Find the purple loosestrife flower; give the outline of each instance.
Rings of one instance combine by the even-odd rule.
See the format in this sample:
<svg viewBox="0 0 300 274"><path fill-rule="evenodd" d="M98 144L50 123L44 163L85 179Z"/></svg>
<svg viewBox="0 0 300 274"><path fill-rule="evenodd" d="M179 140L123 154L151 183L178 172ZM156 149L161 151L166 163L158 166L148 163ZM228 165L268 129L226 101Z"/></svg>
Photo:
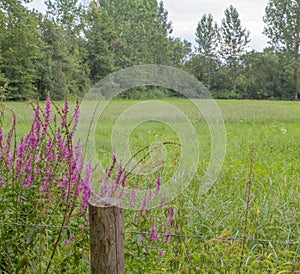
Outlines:
<svg viewBox="0 0 300 274"><path fill-rule="evenodd" d="M156 192L160 192L159 191L161 187L161 177L158 177L156 181Z"/></svg>
<svg viewBox="0 0 300 274"><path fill-rule="evenodd" d="M88 163L86 170L86 172L85 176L83 180L83 184L82 201L84 209L87 209L88 207L88 201L92 193L91 185L92 173L92 167L91 163Z"/></svg>
<svg viewBox="0 0 300 274"><path fill-rule="evenodd" d="M172 207L171 206L168 210L168 219L170 223L174 218L174 208Z"/></svg>
<svg viewBox="0 0 300 274"><path fill-rule="evenodd" d="M0 161L2 165L2 161L6 162L6 168L7 166L8 170L12 170L13 162L13 156L10 154L14 152L13 148L13 144L12 142L15 135L15 128L17 121L16 117L14 115L12 121L12 126L8 133L4 144L4 134L1 128L1 131L0 136L1 140L0 144L1 148L0 155L4 160Z"/></svg>
<svg viewBox="0 0 300 274"><path fill-rule="evenodd" d="M13 114L12 128L15 128L18 121L17 117L14 115Z"/></svg>
<svg viewBox="0 0 300 274"><path fill-rule="evenodd" d="M51 181L51 176L53 175L53 171L52 169L51 162L46 161L44 168L44 179L50 181L51 183L52 179Z"/></svg>
<svg viewBox="0 0 300 274"><path fill-rule="evenodd" d="M147 208L148 200L147 196L145 195L142 201L142 203L140 207L140 210L142 213L143 214L147 212Z"/></svg>
<svg viewBox="0 0 300 274"><path fill-rule="evenodd" d="M0 150L4 149L3 148L3 146L4 134L2 128L0 128Z"/></svg>
<svg viewBox="0 0 300 274"><path fill-rule="evenodd" d="M68 99L67 101L66 99L64 103L63 114L68 114L70 111Z"/></svg>
<svg viewBox="0 0 300 274"><path fill-rule="evenodd" d="M163 250L159 250L158 255L162 257L165 255L165 251Z"/></svg>
<svg viewBox="0 0 300 274"><path fill-rule="evenodd" d="M117 158L115 153L113 153L112 156L112 162L115 163L117 162Z"/></svg>
<svg viewBox="0 0 300 274"><path fill-rule="evenodd" d="M149 239L152 241L159 241L160 239L160 238L157 232L158 230L158 228L156 227L152 227L154 228L150 228L150 232Z"/></svg>
<svg viewBox="0 0 300 274"><path fill-rule="evenodd" d="M66 152L66 144L63 139L62 133L60 132L58 132L55 136L55 141L56 139L55 145L55 149L57 149L57 161L60 162L64 160L64 156Z"/></svg>
<svg viewBox="0 0 300 274"><path fill-rule="evenodd" d="M108 180L106 178L102 181L101 192L99 194L100 197L106 197L108 192L109 185L108 184Z"/></svg>
<svg viewBox="0 0 300 274"><path fill-rule="evenodd" d="M17 155L16 172L16 177L20 177L23 172L24 166L23 162L26 158L25 151L25 144L22 140L21 143L17 148Z"/></svg>
<svg viewBox="0 0 300 274"><path fill-rule="evenodd" d="M78 142L75 147L73 151L75 164L75 168L78 173L81 173L84 165L82 154L82 149L81 144L82 143Z"/></svg>
<svg viewBox="0 0 300 274"><path fill-rule="evenodd" d="M111 187L109 195L109 196L111 199L116 192L119 185L116 183L116 182L115 180Z"/></svg>
<svg viewBox="0 0 300 274"><path fill-rule="evenodd" d="M12 150L12 140L14 132L13 126L6 137L6 145L5 154L8 156ZM13 124L14 122L15 118L14 120L13 118Z"/></svg>
<svg viewBox="0 0 300 274"><path fill-rule="evenodd" d="M71 128L76 129L79 118L79 105L75 107L72 125L68 121L69 106L66 101L63 110L54 108L49 98L44 111L37 105L34 109L34 114L30 131L15 144L15 129L16 119L12 121L13 126L6 136L0 127L0 179L0 188L7 188L2 192L10 192L3 197L4 203L4 209L9 208L7 219L22 223L24 218L22 214L14 214L20 210L31 209L27 221L34 223L46 221L50 225L60 225L67 226L71 222L77 222L80 226L82 217L85 222L86 211L91 193L91 180L92 168L90 164L85 167L82 151L81 144L74 144ZM41 256L45 257L50 255L48 251L57 243L58 247L66 244L75 243L77 236L73 234L63 240L64 236L60 234L52 241ZM14 193L18 189L20 195L14 195L14 200L7 203L6 199L11 199L10 195ZM32 237L33 244L43 246L42 242L38 244L39 237ZM19 252L18 257L23 252L22 248L14 251ZM57 116L53 117L52 111L57 111ZM53 249L53 253L57 254L56 245ZM65 124L61 130L61 123ZM17 205L14 209L12 206Z"/></svg>
<svg viewBox="0 0 300 274"><path fill-rule="evenodd" d="M29 158L26 163L26 168L28 173L31 173L32 169L32 163L33 165L32 161L33 162L32 158Z"/></svg>
<svg viewBox="0 0 300 274"><path fill-rule="evenodd" d="M149 200L152 200L153 196L153 194L152 189L149 189L148 192L149 196Z"/></svg>
<svg viewBox="0 0 300 274"><path fill-rule="evenodd" d="M67 162L71 161L73 154L71 151L71 149L70 151L67 147L65 151L64 158L65 158Z"/></svg>
<svg viewBox="0 0 300 274"><path fill-rule="evenodd" d="M35 182L39 182L40 180L41 175L40 170L37 166L34 166L33 171L33 181Z"/></svg>
<svg viewBox="0 0 300 274"><path fill-rule="evenodd" d="M25 175L25 179L23 183L23 185L26 189L32 187L33 185L33 179L31 175L32 174L26 173Z"/></svg>
<svg viewBox="0 0 300 274"><path fill-rule="evenodd" d="M43 156L45 156L46 162L50 163L54 160L55 160L54 143L52 139L50 139L46 147L45 152ZM40 160L42 159L37 159Z"/></svg>
<svg viewBox="0 0 300 274"><path fill-rule="evenodd" d="M122 186L122 187L126 187L127 179L124 175L121 182Z"/></svg>
<svg viewBox="0 0 300 274"><path fill-rule="evenodd" d="M50 138L47 144L45 153L48 154L50 154L52 151L54 147L54 140L51 138Z"/></svg>
<svg viewBox="0 0 300 274"><path fill-rule="evenodd" d="M168 244L170 241L170 234L171 236L170 232L166 232L165 236L164 243Z"/></svg>
<svg viewBox="0 0 300 274"><path fill-rule="evenodd" d="M46 133L50 124L52 110L51 109L51 100L48 98L46 101L45 115L44 118L44 133Z"/></svg>
<svg viewBox="0 0 300 274"><path fill-rule="evenodd" d="M12 155L8 154L7 157L7 168L10 172L12 170L13 164L13 159Z"/></svg>
<svg viewBox="0 0 300 274"><path fill-rule="evenodd" d="M33 122L33 132L35 137L36 135L37 139L40 135L40 131L42 127L42 125L40 119L41 110L39 105L37 105L34 115Z"/></svg>
<svg viewBox="0 0 300 274"><path fill-rule="evenodd" d="M43 181L40 187L40 190L44 192L46 192L48 190L49 182L45 180L46 181Z"/></svg>
<svg viewBox="0 0 300 274"><path fill-rule="evenodd" d="M80 183L80 172L79 174L78 170L72 170L70 176L70 182L73 184L68 187L72 188L70 190L73 188L71 187L75 185L76 187L75 195L79 195L81 193L82 187Z"/></svg>
<svg viewBox="0 0 300 274"><path fill-rule="evenodd" d="M29 143L32 148L37 148L38 140L38 135L37 135L33 133L31 133L29 137Z"/></svg>
<svg viewBox="0 0 300 274"><path fill-rule="evenodd" d="M67 126L68 114L70 110L69 107L69 102L66 100L65 99L64 107L62 111L63 112L61 124L62 127L66 127Z"/></svg>
<svg viewBox="0 0 300 274"><path fill-rule="evenodd" d="M170 241L170 237L172 225L172 221L174 220L174 211L175 211L173 207L171 207L168 209L168 213L167 230L166 235L164 241L165 243L169 243Z"/></svg>
<svg viewBox="0 0 300 274"><path fill-rule="evenodd" d="M172 207L171 206L168 210L168 215L167 228L169 232L171 229L172 222L174 219L174 208Z"/></svg>
<svg viewBox="0 0 300 274"><path fill-rule="evenodd" d="M112 163L110 167L108 169L106 173L106 178L110 178L113 170L114 170L115 165L117 161L117 159L115 153L113 153L112 158Z"/></svg>
<svg viewBox="0 0 300 274"><path fill-rule="evenodd" d="M66 189L68 185L68 180L66 176L63 176L61 184L61 188Z"/></svg>
<svg viewBox="0 0 300 274"><path fill-rule="evenodd" d="M79 102L77 102L75 107L74 110L74 114L72 122L72 128L71 135L72 135L76 132L78 124L79 124L80 116L80 106Z"/></svg>
<svg viewBox="0 0 300 274"><path fill-rule="evenodd" d="M74 241L75 237L76 237L75 234L71 234L70 238L64 243L64 246L66 246L70 244L70 243Z"/></svg>
<svg viewBox="0 0 300 274"><path fill-rule="evenodd" d="M123 186L121 189L118 197L121 199L124 198L126 190L125 186L124 188Z"/></svg>
<svg viewBox="0 0 300 274"><path fill-rule="evenodd" d="M129 204L132 205L134 205L136 201L136 189L134 188L132 188L130 194L130 200Z"/></svg>
<svg viewBox="0 0 300 274"><path fill-rule="evenodd" d="M123 169L121 164L118 169L118 171L116 175L115 183L118 184L121 182L121 177L123 173L124 170Z"/></svg>

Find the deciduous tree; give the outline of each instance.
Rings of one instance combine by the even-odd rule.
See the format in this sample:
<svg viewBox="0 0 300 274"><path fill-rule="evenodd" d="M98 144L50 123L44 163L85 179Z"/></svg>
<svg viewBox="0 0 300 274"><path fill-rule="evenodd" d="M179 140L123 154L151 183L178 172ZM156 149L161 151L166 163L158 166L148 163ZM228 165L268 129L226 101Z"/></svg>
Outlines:
<svg viewBox="0 0 300 274"><path fill-rule="evenodd" d="M44 55L43 48L44 45L42 41L38 27L39 22L37 13L27 10L23 5L23 1L13 0L2 0L0 3L1 22L0 47L1 57L0 63L1 69L0 76L2 73L2 81L1 85L5 87L8 99L25 99L34 97L38 97L36 83L38 76L38 71L40 62Z"/></svg>
<svg viewBox="0 0 300 274"><path fill-rule="evenodd" d="M105 7L100 6L98 2L92 2L87 12L86 17L85 35L87 40L87 47L88 53L87 60L90 72L90 77L93 84L94 84L113 71L115 66L115 51L117 51L119 46L117 39L117 34L115 30L114 23L113 19L104 8Z"/></svg>
<svg viewBox="0 0 300 274"><path fill-rule="evenodd" d="M289 63L293 70L293 76L295 100L299 98L299 87L298 83L299 79L299 60L300 50L300 0L269 0L268 4L265 11L264 21L266 25L264 29L264 34L266 34L269 39L269 43L278 51L284 51L286 54L286 60L291 61L287 63Z"/></svg>

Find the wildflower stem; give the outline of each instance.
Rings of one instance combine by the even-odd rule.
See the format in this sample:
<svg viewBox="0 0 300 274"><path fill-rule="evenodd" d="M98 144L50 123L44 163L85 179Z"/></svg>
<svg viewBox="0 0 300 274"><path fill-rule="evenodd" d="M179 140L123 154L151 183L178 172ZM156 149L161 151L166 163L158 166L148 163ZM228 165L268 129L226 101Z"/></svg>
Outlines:
<svg viewBox="0 0 300 274"><path fill-rule="evenodd" d="M249 219L249 214L251 202L251 188L253 184L254 170L254 162L256 154L256 145L253 143L250 148L250 153L249 160L250 158L249 169L249 177L246 186L246 200L245 215L243 227L243 238L241 247L242 251L241 254L240 267L240 269L242 265L242 261L245 251L245 246L247 235L247 230Z"/></svg>

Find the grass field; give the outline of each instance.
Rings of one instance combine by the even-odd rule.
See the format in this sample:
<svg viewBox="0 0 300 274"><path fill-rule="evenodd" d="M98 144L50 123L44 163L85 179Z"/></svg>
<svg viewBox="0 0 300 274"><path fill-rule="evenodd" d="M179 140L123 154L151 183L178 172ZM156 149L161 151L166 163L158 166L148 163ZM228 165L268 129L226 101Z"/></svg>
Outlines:
<svg viewBox="0 0 300 274"><path fill-rule="evenodd" d="M249 273L300 273L300 145L300 102L254 101L217 101L224 119L226 131L226 155L219 178L206 194L199 193L199 185L209 162L211 145L210 134L205 119L188 100L165 100L182 111L188 117L198 136L200 156L197 174L185 192L178 196L165 207L152 210L150 220L144 220L145 224L140 227L133 225L137 217L129 217L134 214L128 211L126 230L126 268L128 273L232 273L236 272ZM105 110L98 123L96 134L96 147L98 156L104 165L108 164L112 153L111 134L115 121L125 110L140 102L136 101L113 101ZM149 121L137 125L128 137L131 153L152 143L169 141L181 142L175 132L171 127L159 122ZM144 240L142 236L134 233L144 227L164 225L166 208L170 206L175 207L174 233L186 237L173 237L168 245L161 241L153 242ZM32 107L24 103L14 103L8 102L4 105L13 110L18 118L17 135L22 136L29 127L32 116ZM168 179L177 168L176 161L180 149L171 146L167 148L168 155L161 173L163 181ZM242 248L242 240L234 240L230 238L244 238L252 239L271 240L267 241L248 240ZM246 195L247 183L252 175L250 195ZM253 166L250 174L250 154L251 146ZM245 213L248 213L246 229L244 227ZM9 122L7 118L3 128L8 128ZM246 205L248 197L251 201L247 210ZM203 239L189 236L205 236ZM164 256L157 255L163 249ZM294 242L290 246L287 242Z"/></svg>

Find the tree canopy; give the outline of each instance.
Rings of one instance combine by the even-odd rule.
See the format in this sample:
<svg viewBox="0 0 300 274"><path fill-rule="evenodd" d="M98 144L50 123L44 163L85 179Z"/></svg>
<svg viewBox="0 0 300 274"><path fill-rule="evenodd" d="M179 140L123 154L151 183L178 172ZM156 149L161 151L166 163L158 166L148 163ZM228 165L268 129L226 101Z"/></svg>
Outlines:
<svg viewBox="0 0 300 274"><path fill-rule="evenodd" d="M212 14L203 14L195 28L195 49L192 48L192 43L173 36L172 22L168 20L168 13L162 1L152 0L91 0L87 1L71 0L45 0L46 12L42 14L36 10L30 10L26 5L31 0L0 0L0 95L2 100L44 99L49 95L55 99L61 99L67 96L81 97L95 84L109 74L120 69L141 64L161 64L178 67L189 72L203 82L214 96L218 98L292 99L299 99L300 9L300 0L269 0L265 12L264 20L265 24L264 34L268 37L269 45L263 52L250 51L248 47L250 39L249 31L243 27L236 7L230 6L224 11L224 19L218 24L214 19ZM135 91L128 91L124 97L133 99L136 95ZM156 92L156 96L168 96L175 94L171 92Z"/></svg>
<svg viewBox="0 0 300 274"><path fill-rule="evenodd" d="M266 13L264 17L264 21L266 24L264 31L264 33L268 36L270 45L278 52L284 54L289 61L282 65L288 65L292 68L293 72L293 77L294 93L295 99L298 99L299 89L299 69L300 41L300 0L270 0L266 8Z"/></svg>

